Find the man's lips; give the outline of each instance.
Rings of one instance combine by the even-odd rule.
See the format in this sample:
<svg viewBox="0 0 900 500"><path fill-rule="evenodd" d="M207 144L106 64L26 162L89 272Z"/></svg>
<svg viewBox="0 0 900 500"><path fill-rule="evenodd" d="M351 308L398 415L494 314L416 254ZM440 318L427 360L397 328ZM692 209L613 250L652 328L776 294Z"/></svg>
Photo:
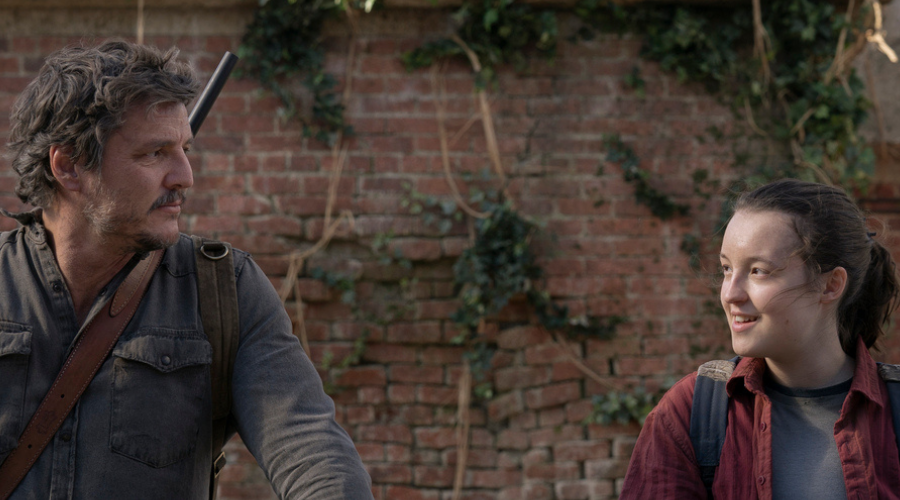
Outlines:
<svg viewBox="0 0 900 500"><path fill-rule="evenodd" d="M182 191L171 191L157 199L150 208L150 212L157 210L172 213L177 213L181 211L181 207L186 199L186 194Z"/></svg>

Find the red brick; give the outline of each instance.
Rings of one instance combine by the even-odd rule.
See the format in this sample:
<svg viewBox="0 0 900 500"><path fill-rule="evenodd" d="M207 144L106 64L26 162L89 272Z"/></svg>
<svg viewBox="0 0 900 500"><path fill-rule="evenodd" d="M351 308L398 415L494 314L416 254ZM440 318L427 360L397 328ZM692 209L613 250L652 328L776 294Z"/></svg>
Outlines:
<svg viewBox="0 0 900 500"><path fill-rule="evenodd" d="M635 421L626 425L615 423L607 425L594 424L587 426L588 435L589 439L616 438L626 436L638 436L641 428Z"/></svg>
<svg viewBox="0 0 900 500"><path fill-rule="evenodd" d="M393 324L388 326L387 335L388 342L404 344L403 343L423 344L436 343L441 339L441 333L440 324L436 322L420 322L416 323L409 323Z"/></svg>
<svg viewBox="0 0 900 500"><path fill-rule="evenodd" d="M548 338L547 334L542 330L534 326L519 326L501 331L497 338L497 343L499 348L504 349L516 350L531 345L540 344L546 342Z"/></svg>
<svg viewBox="0 0 900 500"><path fill-rule="evenodd" d="M525 395L527 407L531 409L544 408L552 406L561 405L571 401L578 400L581 396L581 390L580 385L576 382L568 382L564 383L551 385L543 388L526 390Z"/></svg>
<svg viewBox="0 0 900 500"><path fill-rule="evenodd" d="M392 382L422 383L433 384L439 384L443 382L444 372L442 367L432 366L399 365L395 364L390 366L390 377Z"/></svg>
<svg viewBox="0 0 900 500"><path fill-rule="evenodd" d="M589 459L606 458L610 456L610 442L607 440L598 440L596 441L577 441L557 443L553 445L553 458L557 461L565 461L563 462L576 461L581 462Z"/></svg>
<svg viewBox="0 0 900 500"><path fill-rule="evenodd" d="M416 360L416 348L391 344L368 344L363 354L363 360L384 364L398 362L410 363Z"/></svg>
<svg viewBox="0 0 900 500"><path fill-rule="evenodd" d="M456 429L451 427L441 427L437 428L422 428L416 429L414 433L417 445L420 447L442 449L456 446L457 442L456 433Z"/></svg>
<svg viewBox="0 0 900 500"><path fill-rule="evenodd" d="M536 429L528 432L530 445L533 447L549 446L559 442L563 442L584 439L584 426L580 425L565 425L559 427Z"/></svg>
<svg viewBox="0 0 900 500"><path fill-rule="evenodd" d="M547 367L541 366L532 366L528 367L516 367L496 370L494 377L496 387L499 391L503 391L515 388L533 387L545 384L550 381L550 371Z"/></svg>
<svg viewBox="0 0 900 500"><path fill-rule="evenodd" d="M414 484L424 486L448 488L452 487L455 474L455 467L448 466L442 467L421 465L414 467L414 476L415 474Z"/></svg>
<svg viewBox="0 0 900 500"><path fill-rule="evenodd" d="M440 500L440 494L439 490L425 490L413 487L396 485L388 485L385 498L392 500Z"/></svg>
<svg viewBox="0 0 900 500"><path fill-rule="evenodd" d="M659 375L669 373L669 369L668 364L664 358L651 358L624 356L618 359L615 364L616 368L616 374L621 375Z"/></svg>
<svg viewBox="0 0 900 500"><path fill-rule="evenodd" d="M388 400L392 403L399 404L416 402L417 387L414 385L405 385L391 384L388 389Z"/></svg>
<svg viewBox="0 0 900 500"><path fill-rule="evenodd" d="M465 483L470 486L478 488L487 488L496 489L521 484L523 477L522 472L517 470L479 470L475 469L470 471L470 480Z"/></svg>
<svg viewBox="0 0 900 500"><path fill-rule="evenodd" d="M399 425L362 425L357 427L357 433L356 440L359 442L367 441L382 442L394 442L406 444L412 444L413 440L412 432L407 425L397 424Z"/></svg>
<svg viewBox="0 0 900 500"><path fill-rule="evenodd" d="M594 479L616 479L624 477L628 466L628 459L614 458L602 458L604 459L589 460L585 462L585 476Z"/></svg>
<svg viewBox="0 0 900 500"><path fill-rule="evenodd" d="M354 367L343 370L336 381L337 385L346 387L369 386L381 386L386 385L386 377L384 367L379 366L377 367Z"/></svg>
<svg viewBox="0 0 900 500"><path fill-rule="evenodd" d="M529 435L524 431L507 429L502 431L498 434L497 445L498 449L526 450L529 445Z"/></svg>
<svg viewBox="0 0 900 500"><path fill-rule="evenodd" d="M433 386L422 386L417 388L416 392L418 401L422 403L444 406L455 405L458 400L459 390L455 388L448 388Z"/></svg>
<svg viewBox="0 0 900 500"><path fill-rule="evenodd" d="M295 218L282 216L264 216L245 219L249 230L255 232L296 237L302 237L303 233L303 226L301 222Z"/></svg>
<svg viewBox="0 0 900 500"><path fill-rule="evenodd" d="M404 465L395 465L369 464L366 467L371 477L373 483L401 483L399 484L409 483L412 479L412 472L411 467Z"/></svg>
<svg viewBox="0 0 900 500"><path fill-rule="evenodd" d="M384 403L386 398L384 387L360 387L357 391L357 399L361 404L376 405Z"/></svg>
<svg viewBox="0 0 900 500"><path fill-rule="evenodd" d="M439 259L442 255L441 242L437 240L409 239L398 239L391 243L390 250L392 255L398 255L413 261L426 261Z"/></svg>
<svg viewBox="0 0 900 500"><path fill-rule="evenodd" d="M377 443L357 443L356 447L361 459L365 462L379 462L384 460L385 456L385 446Z"/></svg>
<svg viewBox="0 0 900 500"><path fill-rule="evenodd" d="M648 355L655 356L671 354L686 353L689 349L689 340L685 337L672 337L668 338L645 338L643 352Z"/></svg>
<svg viewBox="0 0 900 500"><path fill-rule="evenodd" d="M535 365L544 364L552 364L558 362L567 361L570 359L563 347L556 344L548 344L550 343L527 347L525 353L525 357L526 363ZM576 344L570 344L570 349L575 357L580 357L580 346Z"/></svg>
<svg viewBox="0 0 900 500"><path fill-rule="evenodd" d="M258 215L270 213L272 212L271 204L267 201L252 196L236 195L224 195L218 197L217 202L220 213L234 213L244 215Z"/></svg>
<svg viewBox="0 0 900 500"><path fill-rule="evenodd" d="M573 462L561 463L557 462L552 464L533 464L524 468L525 479L534 480L554 481L563 480L569 480L578 478L580 474L580 468L578 464Z"/></svg>
<svg viewBox="0 0 900 500"><path fill-rule="evenodd" d="M524 403L522 395L519 390L497 396L488 402L488 414L492 422L498 422L503 420L512 415L519 413L524 410Z"/></svg>

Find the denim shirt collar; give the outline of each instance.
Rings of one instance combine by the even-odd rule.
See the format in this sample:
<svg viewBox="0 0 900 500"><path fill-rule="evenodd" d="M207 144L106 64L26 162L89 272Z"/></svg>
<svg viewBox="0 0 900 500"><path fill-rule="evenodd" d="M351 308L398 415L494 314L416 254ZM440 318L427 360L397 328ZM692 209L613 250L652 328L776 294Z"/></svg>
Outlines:
<svg viewBox="0 0 900 500"><path fill-rule="evenodd" d="M47 243L47 238L42 216L43 212L42 208L37 208L27 211L15 213L0 208L0 215L16 220L26 231L27 236L35 243Z"/></svg>

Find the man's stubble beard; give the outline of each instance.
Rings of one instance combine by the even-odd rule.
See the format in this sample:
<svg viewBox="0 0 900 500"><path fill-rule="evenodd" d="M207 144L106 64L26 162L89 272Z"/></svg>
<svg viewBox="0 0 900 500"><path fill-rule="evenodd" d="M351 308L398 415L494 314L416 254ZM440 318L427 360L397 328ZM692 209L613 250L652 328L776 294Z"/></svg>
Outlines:
<svg viewBox="0 0 900 500"><path fill-rule="evenodd" d="M92 198L83 209L83 214L92 230L100 239L104 243L112 242L116 237L130 237L124 248L124 253L148 253L155 250L165 249L175 244L179 237L178 233L172 238L166 238L146 232L129 235L129 229L138 225L142 219L139 215L132 213L126 213L116 207L116 202L100 184L92 194ZM145 215L143 220L147 220L151 212L162 205L179 199L183 201L186 197L185 191L171 191L165 195L157 199Z"/></svg>

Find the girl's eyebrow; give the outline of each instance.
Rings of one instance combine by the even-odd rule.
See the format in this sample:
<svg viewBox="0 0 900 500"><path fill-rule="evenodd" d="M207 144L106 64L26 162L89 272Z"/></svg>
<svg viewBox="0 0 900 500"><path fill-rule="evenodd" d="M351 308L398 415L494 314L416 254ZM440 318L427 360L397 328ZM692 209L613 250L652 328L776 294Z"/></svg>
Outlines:
<svg viewBox="0 0 900 500"><path fill-rule="evenodd" d="M752 256L747 259L752 262L762 262L771 266L774 268L780 268L781 266L777 263L768 259L762 257L756 256ZM720 253L719 257L722 259L729 260L727 256L724 253Z"/></svg>

